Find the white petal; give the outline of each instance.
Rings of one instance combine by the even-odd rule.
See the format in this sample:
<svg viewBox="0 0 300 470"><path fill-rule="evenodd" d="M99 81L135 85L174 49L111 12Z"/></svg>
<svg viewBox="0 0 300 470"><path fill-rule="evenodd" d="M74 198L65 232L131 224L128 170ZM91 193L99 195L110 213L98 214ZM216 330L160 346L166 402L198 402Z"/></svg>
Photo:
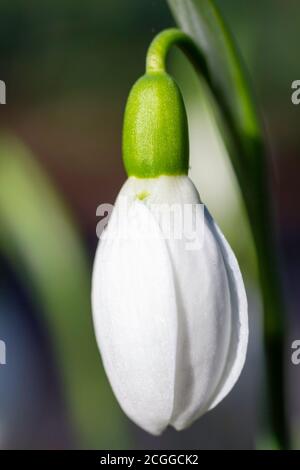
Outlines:
<svg viewBox="0 0 300 470"><path fill-rule="evenodd" d="M177 429L182 429L186 427L207 410L210 400L221 379L225 367L231 332L231 306L227 274L221 251L205 216L202 237L197 233L198 248L189 251L186 246L187 240L169 242L170 250L177 281L178 327L177 354L174 408L171 423Z"/></svg>
<svg viewBox="0 0 300 470"><path fill-rule="evenodd" d="M169 423L173 405L176 345L177 330L176 303L172 270L165 242L161 238L159 226L148 209L142 202L133 201L128 212L118 216L115 208L106 232L106 238L100 242L95 261L92 292L93 314L97 339L106 371L115 394L122 408L132 420L146 430L154 434L159 434ZM123 228L128 238L115 236ZM150 229L151 237L143 237ZM142 237L135 237L137 228Z"/></svg>
<svg viewBox="0 0 300 470"><path fill-rule="evenodd" d="M204 215L204 232L195 233L195 240L202 247L194 251L187 249L187 239L181 240L167 239L167 243L175 277L178 324L175 388L174 405L171 422L177 429L185 428L204 413L218 404L229 392L237 380L243 367L247 350L248 332L247 301L241 273L234 255L221 232L206 209ZM198 193L190 179L182 177L163 177L153 180L140 180L132 178L128 181L126 191L136 193L146 191L149 195L145 203L152 204L200 204L200 199ZM160 224L163 225L165 215L163 207L155 215L159 215ZM198 205L197 212L202 209Z"/></svg>
<svg viewBox="0 0 300 470"><path fill-rule="evenodd" d="M209 410L215 407L232 389L239 377L244 365L246 357L248 342L248 310L246 293L242 277L237 260L230 246L223 235L221 231L208 212L208 216L211 227L222 251L229 281L231 300L232 323L231 340L225 368L222 379L219 384L215 392L214 397L209 406Z"/></svg>
<svg viewBox="0 0 300 470"><path fill-rule="evenodd" d="M182 359L177 361L175 402L172 423L178 430L185 428L206 412L216 406L230 391L236 382L244 365L248 339L248 328L247 301L241 274L235 257L221 232L205 208L205 235L202 253L191 252L191 258L188 254L172 256L177 262L176 273L182 299L182 308L184 321L179 321L178 330L181 331L182 339L178 343L177 357ZM195 273L193 279L183 271ZM191 299L184 294L188 291Z"/></svg>

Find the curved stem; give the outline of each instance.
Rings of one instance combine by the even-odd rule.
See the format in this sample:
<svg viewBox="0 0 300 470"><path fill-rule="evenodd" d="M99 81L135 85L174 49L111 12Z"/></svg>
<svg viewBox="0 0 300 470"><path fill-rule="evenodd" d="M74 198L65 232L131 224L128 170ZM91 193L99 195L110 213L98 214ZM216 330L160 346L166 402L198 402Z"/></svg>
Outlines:
<svg viewBox="0 0 300 470"><path fill-rule="evenodd" d="M174 45L180 48L187 57L194 67L196 71L205 82L214 98L221 116L223 124L225 124L228 131L223 136L226 143L227 147L235 146L243 153L243 148L238 136L238 132L234 124L234 120L231 112L216 82L210 74L205 55L200 49L191 37L181 30L175 28L171 28L163 31L154 38L148 49L146 61L146 73L153 73L162 72L166 70L166 61L169 50ZM245 179L241 165L241 161L237 158L233 163L239 181ZM250 116L252 113L251 107L243 95L243 104L244 114L247 116L245 120L250 121ZM240 88L244 84L239 80ZM229 149L229 154L232 154L231 150ZM246 180L243 184L245 187Z"/></svg>
<svg viewBox="0 0 300 470"><path fill-rule="evenodd" d="M285 329L283 303L274 237L272 214L267 182L266 159L266 152L254 106L247 88L247 84L241 71L235 64L231 66L235 71L235 85L238 89L241 113L239 122L235 117L217 83L211 75L207 63L205 55L191 37L179 29L173 28L162 32L155 37L148 50L146 65L147 73L165 72L166 68L166 61L169 50L174 44L182 50L192 63L196 70L205 81L216 105L216 116L242 192L256 249L264 309L264 343L265 347L270 419L270 426L278 448L290 448L290 442L285 405L284 368L284 335Z"/></svg>
<svg viewBox="0 0 300 470"><path fill-rule="evenodd" d="M179 29L171 28L160 32L154 39L150 45L148 51L146 61L146 73L166 71L166 61L169 50L174 45L180 47L186 54L190 55L191 53L196 57L197 61L205 62L204 58L199 49L195 44L191 37Z"/></svg>

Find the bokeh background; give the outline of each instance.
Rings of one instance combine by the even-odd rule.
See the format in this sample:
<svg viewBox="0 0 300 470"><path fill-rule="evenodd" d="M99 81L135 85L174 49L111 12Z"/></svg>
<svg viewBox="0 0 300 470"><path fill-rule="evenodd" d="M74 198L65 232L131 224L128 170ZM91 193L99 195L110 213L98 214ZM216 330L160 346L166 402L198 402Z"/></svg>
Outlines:
<svg viewBox="0 0 300 470"><path fill-rule="evenodd" d="M0 105L0 338L6 342L8 364L0 366L0 448L74 448L239 449L265 445L264 422L267 418L261 336L261 305L254 252L240 194L208 104L193 70L176 50L170 56L170 69L180 85L187 105L190 128L191 152L191 174L203 199L222 228L238 256L247 287L250 314L250 346L246 366L235 389L219 406L187 430L180 433L169 429L161 437L152 437L131 423L120 410L104 374L92 329L89 294L92 264L96 246L96 207L103 202L112 203L126 177L121 161L121 137L123 112L129 90L137 78L143 74L146 49L155 33L174 24L165 1L135 0L43 0L0 0L0 77L7 85L7 105ZM218 4L237 42L250 75L263 116L270 147L270 172L272 196L277 223L279 256L288 314L289 329L286 340L286 369L289 413L295 447L300 448L300 368L291 364L291 341L300 338L299 241L300 216L299 179L299 124L300 108L291 104L291 82L299 78L298 44L300 21L300 4L298 0L260 0L249 2L238 0L217 0Z"/></svg>

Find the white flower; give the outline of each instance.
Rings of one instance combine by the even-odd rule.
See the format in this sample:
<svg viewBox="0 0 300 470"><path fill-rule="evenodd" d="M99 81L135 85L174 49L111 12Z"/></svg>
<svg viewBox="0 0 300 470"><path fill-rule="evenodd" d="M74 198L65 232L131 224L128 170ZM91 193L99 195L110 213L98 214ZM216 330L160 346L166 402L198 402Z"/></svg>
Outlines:
<svg viewBox="0 0 300 470"><path fill-rule="evenodd" d="M130 177L122 188L104 236L99 243L94 266L92 295L93 315L97 339L106 372L118 401L126 414L137 424L152 434L160 434L169 424L179 430L188 426L207 411L215 407L231 390L238 378L243 367L247 350L248 332L247 302L242 277L234 253L205 207L202 229L196 236L196 249L189 249L186 237L165 236L164 220L167 216L166 205L178 204L183 208L190 203L201 216L200 196L188 176L162 176L151 179ZM124 210L124 199L127 203Z"/></svg>

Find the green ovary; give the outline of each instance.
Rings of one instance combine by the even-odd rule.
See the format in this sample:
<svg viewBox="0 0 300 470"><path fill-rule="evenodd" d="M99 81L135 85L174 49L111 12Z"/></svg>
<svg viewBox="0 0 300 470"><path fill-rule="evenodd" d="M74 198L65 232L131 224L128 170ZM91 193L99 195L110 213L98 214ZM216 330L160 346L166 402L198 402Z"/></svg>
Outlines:
<svg viewBox="0 0 300 470"><path fill-rule="evenodd" d="M128 176L133 176L141 178L151 178L163 175L179 175L188 173L189 157L188 126L186 112L180 91L174 80L166 72L153 72L145 75L138 80L131 90L126 107L124 120L123 137L123 160Z"/></svg>

